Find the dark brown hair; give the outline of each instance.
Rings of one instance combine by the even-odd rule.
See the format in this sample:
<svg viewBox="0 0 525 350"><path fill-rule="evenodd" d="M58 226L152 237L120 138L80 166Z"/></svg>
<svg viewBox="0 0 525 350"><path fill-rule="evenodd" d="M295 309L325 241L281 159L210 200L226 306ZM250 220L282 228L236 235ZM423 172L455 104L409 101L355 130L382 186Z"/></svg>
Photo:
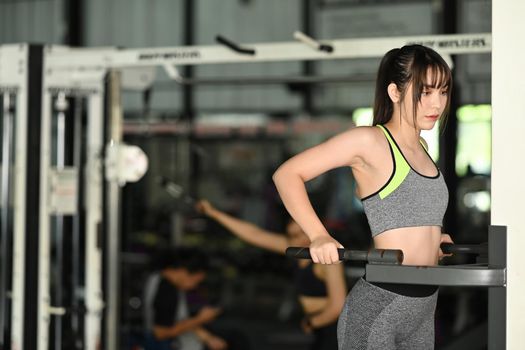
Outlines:
<svg viewBox="0 0 525 350"><path fill-rule="evenodd" d="M386 53L382 59L378 70L376 84L373 115L373 125L382 124L386 123L392 118L393 112L393 104L388 94L387 90L390 83L396 84L397 88L400 92L400 100L403 101L410 83L413 83L413 115L415 123L417 109L424 87L429 85L435 88L444 88L448 89L448 96L446 107L443 113L441 127L445 125L450 103L450 94L452 87L452 77L450 68L443 58L435 51L430 48L420 45L408 45L401 48L393 49ZM427 83L427 73L430 68L430 70L433 81Z"/></svg>

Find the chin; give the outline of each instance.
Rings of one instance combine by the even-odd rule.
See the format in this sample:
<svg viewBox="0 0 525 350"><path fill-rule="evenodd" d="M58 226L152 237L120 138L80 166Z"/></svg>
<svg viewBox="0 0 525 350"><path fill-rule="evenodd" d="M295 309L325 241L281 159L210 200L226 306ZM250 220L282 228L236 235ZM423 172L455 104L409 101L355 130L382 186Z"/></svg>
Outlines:
<svg viewBox="0 0 525 350"><path fill-rule="evenodd" d="M419 126L420 128L420 130L431 130L436 126L437 120L436 121L423 123Z"/></svg>

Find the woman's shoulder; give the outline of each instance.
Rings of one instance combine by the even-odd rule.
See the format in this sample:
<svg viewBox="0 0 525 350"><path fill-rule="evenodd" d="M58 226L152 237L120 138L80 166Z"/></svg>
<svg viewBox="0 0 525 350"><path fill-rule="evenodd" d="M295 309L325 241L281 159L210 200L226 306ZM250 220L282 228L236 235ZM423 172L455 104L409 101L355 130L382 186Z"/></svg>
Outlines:
<svg viewBox="0 0 525 350"><path fill-rule="evenodd" d="M381 129L377 126L355 126L350 128L346 131L346 132L350 133L357 137L377 137L377 136L382 134L382 133Z"/></svg>
<svg viewBox="0 0 525 350"><path fill-rule="evenodd" d="M364 147L370 147L379 143L384 137L383 133L379 127L375 126L358 126L349 129L344 133L346 137L350 138L356 142Z"/></svg>

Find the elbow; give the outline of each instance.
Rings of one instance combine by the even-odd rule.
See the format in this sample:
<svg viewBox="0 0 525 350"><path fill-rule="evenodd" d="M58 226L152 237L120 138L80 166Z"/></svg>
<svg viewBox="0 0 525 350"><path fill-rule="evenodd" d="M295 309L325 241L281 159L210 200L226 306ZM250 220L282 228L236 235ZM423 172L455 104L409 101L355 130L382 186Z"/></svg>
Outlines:
<svg viewBox="0 0 525 350"><path fill-rule="evenodd" d="M282 195L283 193L282 191L288 193L293 189L291 188L297 189L297 186L300 186L306 182L305 175L304 177L300 168L296 166L296 163L287 161L280 166L274 173L272 176L272 179L279 193Z"/></svg>
<svg viewBox="0 0 525 350"><path fill-rule="evenodd" d="M279 187L279 185L282 181L285 171L283 169L283 165L282 165L273 173L272 178L273 181L276 186Z"/></svg>
<svg viewBox="0 0 525 350"><path fill-rule="evenodd" d="M293 179L295 174L291 171L291 168L286 164L288 163L284 163L275 171L272 177L272 179L275 185L278 189L283 188L285 184L289 184L291 179Z"/></svg>

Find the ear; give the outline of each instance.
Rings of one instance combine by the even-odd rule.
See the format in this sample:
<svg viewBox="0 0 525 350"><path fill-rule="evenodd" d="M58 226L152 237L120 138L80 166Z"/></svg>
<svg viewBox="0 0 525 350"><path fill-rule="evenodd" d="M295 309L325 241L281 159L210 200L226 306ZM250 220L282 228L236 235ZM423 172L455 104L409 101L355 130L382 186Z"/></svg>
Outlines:
<svg viewBox="0 0 525 350"><path fill-rule="evenodd" d="M400 100L400 93L395 83L390 83L387 88L387 91L389 96L393 103L398 103Z"/></svg>

